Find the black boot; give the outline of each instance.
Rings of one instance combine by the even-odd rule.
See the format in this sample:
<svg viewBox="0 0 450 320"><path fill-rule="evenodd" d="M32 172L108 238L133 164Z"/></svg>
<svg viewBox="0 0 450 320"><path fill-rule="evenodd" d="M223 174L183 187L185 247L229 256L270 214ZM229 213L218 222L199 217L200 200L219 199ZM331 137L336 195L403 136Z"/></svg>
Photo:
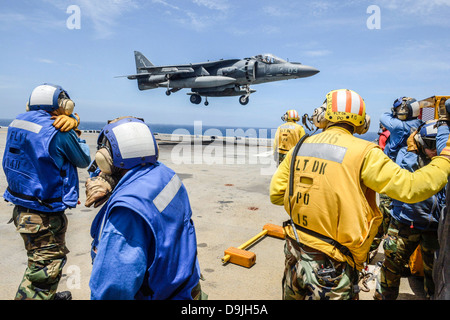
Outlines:
<svg viewBox="0 0 450 320"><path fill-rule="evenodd" d="M72 300L72 295L70 291L63 291L61 292L57 292L55 295L54 300Z"/></svg>

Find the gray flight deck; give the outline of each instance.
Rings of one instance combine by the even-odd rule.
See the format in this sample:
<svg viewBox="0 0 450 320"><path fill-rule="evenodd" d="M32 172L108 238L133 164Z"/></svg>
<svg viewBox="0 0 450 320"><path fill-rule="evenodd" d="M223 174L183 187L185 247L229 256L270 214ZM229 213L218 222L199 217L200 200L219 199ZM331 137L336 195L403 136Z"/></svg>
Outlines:
<svg viewBox="0 0 450 320"><path fill-rule="evenodd" d="M284 265L283 240L268 236L248 249L256 254L256 264L249 268L242 267L231 263L223 264L221 258L228 247L237 247L259 233L266 223L280 225L288 217L282 206L274 206L269 199L269 186L273 169L270 164L271 148L264 140L261 146L239 140L231 141L218 139L202 142L200 137L190 142L184 137L180 137L180 142L168 135L159 135L160 161L177 172L187 189L190 199L197 236L199 262L204 279L201 283L203 289L209 296L209 300L281 300L281 282ZM85 208L85 182L88 178L88 172L84 169L79 171L80 187L80 204L77 208L66 211L69 222L65 243L70 250L58 291L71 290L74 300L86 300L90 298L89 281L91 269L90 247L91 241L90 226L99 208ZM0 201L0 299L5 300L13 299L26 267L27 259L22 239L16 232L13 223L7 224L11 217L13 205L4 201ZM424 299L423 282L419 277L402 278L399 299ZM95 154L97 134L84 132L82 136L90 146L92 158ZM5 146L7 128L0 128L0 156L2 159ZM371 292L360 292L360 300L372 300L375 280L368 283ZM7 185L4 173L0 169L0 191L2 196ZM383 257L381 246L375 262ZM369 265L370 270L375 266Z"/></svg>

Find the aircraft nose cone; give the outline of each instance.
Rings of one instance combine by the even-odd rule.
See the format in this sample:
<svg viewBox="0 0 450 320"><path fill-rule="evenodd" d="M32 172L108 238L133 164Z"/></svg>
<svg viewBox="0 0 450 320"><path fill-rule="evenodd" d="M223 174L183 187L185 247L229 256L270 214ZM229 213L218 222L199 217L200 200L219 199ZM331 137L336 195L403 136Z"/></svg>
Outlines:
<svg viewBox="0 0 450 320"><path fill-rule="evenodd" d="M301 74L305 77L313 76L314 75L320 72L319 70L315 68L310 66L302 65L303 66L299 66L299 70Z"/></svg>

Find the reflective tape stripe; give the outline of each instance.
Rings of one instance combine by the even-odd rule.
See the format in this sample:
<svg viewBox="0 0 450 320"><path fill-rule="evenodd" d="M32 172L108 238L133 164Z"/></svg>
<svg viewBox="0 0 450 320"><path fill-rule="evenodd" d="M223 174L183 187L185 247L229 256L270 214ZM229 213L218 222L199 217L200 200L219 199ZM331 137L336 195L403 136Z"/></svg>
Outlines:
<svg viewBox="0 0 450 320"><path fill-rule="evenodd" d="M22 120L14 119L9 126L10 127L18 128L21 129L29 131L37 134L38 133L39 133L42 128L42 126L32 122L24 120Z"/></svg>
<svg viewBox="0 0 450 320"><path fill-rule="evenodd" d="M364 102L360 96L356 93L352 91L346 90L347 91L340 90L342 91L337 91L333 92L332 97L332 112L341 112L352 113L362 115L363 111Z"/></svg>
<svg viewBox="0 0 450 320"><path fill-rule="evenodd" d="M329 144L317 143L304 143L300 149L298 155L308 157L313 157L325 160L333 161L338 163L342 163L347 150L347 148L339 146Z"/></svg>
<svg viewBox="0 0 450 320"><path fill-rule="evenodd" d="M297 128L293 125L288 124L286 125L282 125L282 129L293 129Z"/></svg>
<svg viewBox="0 0 450 320"><path fill-rule="evenodd" d="M346 91L346 103L345 112L350 113L352 112L352 95L350 91Z"/></svg>
<svg viewBox="0 0 450 320"><path fill-rule="evenodd" d="M335 90L332 94L332 112L337 112L338 110L337 98L338 92L336 91Z"/></svg>
<svg viewBox="0 0 450 320"><path fill-rule="evenodd" d="M106 223L106 219L107 215L108 214L104 213L102 219L100 230L100 232L98 234L98 242L100 242L102 235L104 227Z"/></svg>
<svg viewBox="0 0 450 320"><path fill-rule="evenodd" d="M170 181L158 195L153 201L154 204L160 213L166 208L173 199L178 192L182 184L182 183L179 177L175 174Z"/></svg>

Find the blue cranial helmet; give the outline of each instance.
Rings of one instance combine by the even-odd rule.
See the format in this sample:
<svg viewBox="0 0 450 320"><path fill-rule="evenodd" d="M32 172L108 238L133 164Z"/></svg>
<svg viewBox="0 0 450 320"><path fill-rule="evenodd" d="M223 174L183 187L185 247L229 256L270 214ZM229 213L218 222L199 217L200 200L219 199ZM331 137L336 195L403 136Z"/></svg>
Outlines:
<svg viewBox="0 0 450 320"><path fill-rule="evenodd" d="M436 149L436 141L437 131L436 120L429 120L421 127L417 135L416 136L416 140L418 144L424 148L426 148L432 150Z"/></svg>
<svg viewBox="0 0 450 320"><path fill-rule="evenodd" d="M103 148L108 149L111 156L113 166L120 169L130 169L138 165L152 164L157 162L158 158L158 147L153 134L148 126L140 119L132 117L123 117L108 123L101 132L98 139L98 149Z"/></svg>
<svg viewBox="0 0 450 320"><path fill-rule="evenodd" d="M399 119L404 121L405 120L410 120L418 117L420 113L420 106L416 99L408 97L402 97L397 99L396 99L393 104L393 108L392 110L394 115Z"/></svg>
<svg viewBox="0 0 450 320"><path fill-rule="evenodd" d="M407 98L405 97L401 97L397 99L393 102L393 107L396 108L400 106L403 102L403 99Z"/></svg>
<svg viewBox="0 0 450 320"><path fill-rule="evenodd" d="M28 108L30 111L35 110L55 111L59 108L58 99L61 98L65 98L70 99L68 94L61 86L50 84L45 83L45 84L37 86L32 92L29 98L28 103Z"/></svg>

